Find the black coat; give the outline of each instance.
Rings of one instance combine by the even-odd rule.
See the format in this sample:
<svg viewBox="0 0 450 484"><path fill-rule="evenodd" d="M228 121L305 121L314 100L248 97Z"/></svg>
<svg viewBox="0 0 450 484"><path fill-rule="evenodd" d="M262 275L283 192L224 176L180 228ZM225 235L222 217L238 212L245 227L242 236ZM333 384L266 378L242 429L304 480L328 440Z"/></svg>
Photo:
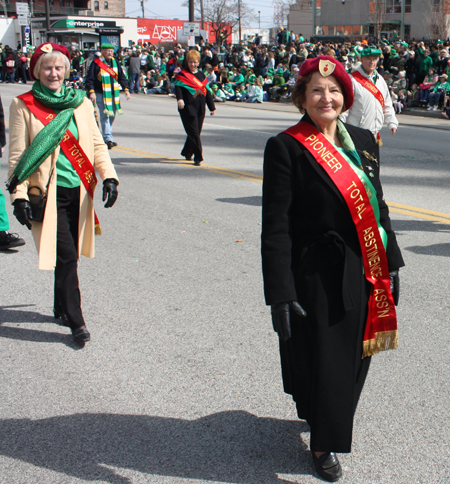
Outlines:
<svg viewBox="0 0 450 484"><path fill-rule="evenodd" d="M100 67L92 60L86 77L85 84L85 88L88 93L93 90L97 93L103 93L102 82L100 72ZM118 81L123 89L128 89L128 81L125 75L119 62L117 62L118 68ZM108 63L105 59L105 63L112 67L112 63Z"/></svg>
<svg viewBox="0 0 450 484"><path fill-rule="evenodd" d="M3 148L6 144L6 134L5 125L4 112L2 102L0 96L0 147ZM2 152L0 148L0 157L2 157Z"/></svg>
<svg viewBox="0 0 450 484"><path fill-rule="evenodd" d="M299 418L307 420L311 427L311 449L315 451L351 452L353 416L370 363L370 358L361 359L363 338L370 287L363 274L363 262L356 230L346 203L336 187L324 170L301 144L288 134L280 134L267 142L264 159L262 249L262 258L265 296L267 305L297 300L308 313L304 319L291 312L292 336L286 343L280 342L280 349L284 389L295 399ZM404 263L391 226L387 206L383 199L378 165L361 154L365 150L379 160L379 148L371 132L351 125L345 125L358 151L365 171L377 191L381 224L388 234L387 257L390 270L401 268ZM312 122L306 115L302 120Z"/></svg>
<svg viewBox="0 0 450 484"><path fill-rule="evenodd" d="M207 88L207 93L206 98L202 95L198 95L195 97L186 89L179 86L175 86L175 92L177 100L183 99L185 106L182 113L192 116L204 115L206 110L205 105L207 104L210 111L214 111L215 107L213 99L211 93ZM201 71L197 71L194 75L199 81L204 82L205 76Z"/></svg>

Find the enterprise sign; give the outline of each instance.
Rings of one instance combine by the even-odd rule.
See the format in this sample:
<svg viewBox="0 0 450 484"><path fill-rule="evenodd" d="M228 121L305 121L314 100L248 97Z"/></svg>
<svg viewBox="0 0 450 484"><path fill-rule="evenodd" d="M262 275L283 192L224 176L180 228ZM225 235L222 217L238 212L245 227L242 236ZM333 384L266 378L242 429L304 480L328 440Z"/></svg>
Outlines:
<svg viewBox="0 0 450 484"><path fill-rule="evenodd" d="M51 28L90 28L94 29L106 27L116 27L116 21L97 21L83 20L65 19L55 21L51 24Z"/></svg>

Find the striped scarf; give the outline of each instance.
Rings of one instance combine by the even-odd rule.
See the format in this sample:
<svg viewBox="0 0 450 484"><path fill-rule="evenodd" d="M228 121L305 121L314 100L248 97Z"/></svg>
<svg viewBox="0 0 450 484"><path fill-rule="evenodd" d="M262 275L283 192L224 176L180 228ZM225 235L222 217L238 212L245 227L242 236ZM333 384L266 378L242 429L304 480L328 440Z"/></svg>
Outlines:
<svg viewBox="0 0 450 484"><path fill-rule="evenodd" d="M120 104L120 86L109 73L102 69L100 69L102 85L104 108L104 113L111 117L115 117L114 105L118 114L123 114ZM113 57L112 62L112 68L118 76L118 66L116 61ZM104 56L101 56L100 59L103 63L108 64Z"/></svg>

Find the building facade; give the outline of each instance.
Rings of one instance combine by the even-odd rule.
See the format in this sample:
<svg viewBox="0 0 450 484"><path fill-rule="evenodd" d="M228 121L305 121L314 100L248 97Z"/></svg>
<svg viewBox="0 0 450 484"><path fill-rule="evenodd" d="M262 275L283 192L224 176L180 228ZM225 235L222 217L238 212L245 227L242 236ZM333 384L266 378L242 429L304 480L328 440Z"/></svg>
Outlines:
<svg viewBox="0 0 450 484"><path fill-rule="evenodd" d="M415 39L446 39L450 36L449 28L450 0L305 0L299 0L291 7L289 17L289 28L297 33L303 27L305 35L343 36L353 38L362 38L370 36L393 38L397 36L410 40ZM310 29L306 33L306 26L309 18L311 20Z"/></svg>
<svg viewBox="0 0 450 484"><path fill-rule="evenodd" d="M3 10L4 18L0 19L0 42L14 46L19 43L25 45L38 45L43 42L48 41L83 49L95 48L104 41L125 46L137 41L137 19L125 18L125 0L49 0L50 9L49 13L50 21L47 26L45 6L45 0L32 0L29 4L29 18L28 25L23 25L18 19L16 0L6 3Z"/></svg>

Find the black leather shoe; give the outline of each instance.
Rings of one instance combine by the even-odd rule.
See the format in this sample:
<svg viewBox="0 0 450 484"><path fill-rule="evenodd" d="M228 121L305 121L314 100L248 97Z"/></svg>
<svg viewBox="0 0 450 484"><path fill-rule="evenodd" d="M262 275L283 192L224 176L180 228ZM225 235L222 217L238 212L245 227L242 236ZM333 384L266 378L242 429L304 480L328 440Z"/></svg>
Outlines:
<svg viewBox="0 0 450 484"><path fill-rule="evenodd" d="M81 343L85 343L90 341L90 334L86 328L87 327L83 327L75 330L72 330L72 336L74 340L75 341Z"/></svg>
<svg viewBox="0 0 450 484"><path fill-rule="evenodd" d="M192 159L192 154L191 156L183 155L187 161L191 161Z"/></svg>
<svg viewBox="0 0 450 484"><path fill-rule="evenodd" d="M5 231L1 231L3 232L0 232L0 250L6 250L25 245L25 241L16 234L14 233L10 233Z"/></svg>
<svg viewBox="0 0 450 484"><path fill-rule="evenodd" d="M201 162L201 161L194 160L194 166L200 166Z"/></svg>
<svg viewBox="0 0 450 484"><path fill-rule="evenodd" d="M316 457L315 453L311 452L313 460L317 473L325 480L330 482L334 482L338 480L342 477L342 469L339 462L338 458L334 452L325 453L319 457Z"/></svg>
<svg viewBox="0 0 450 484"><path fill-rule="evenodd" d="M112 149L115 145L113 141L108 141L106 144L108 148L108 149Z"/></svg>

